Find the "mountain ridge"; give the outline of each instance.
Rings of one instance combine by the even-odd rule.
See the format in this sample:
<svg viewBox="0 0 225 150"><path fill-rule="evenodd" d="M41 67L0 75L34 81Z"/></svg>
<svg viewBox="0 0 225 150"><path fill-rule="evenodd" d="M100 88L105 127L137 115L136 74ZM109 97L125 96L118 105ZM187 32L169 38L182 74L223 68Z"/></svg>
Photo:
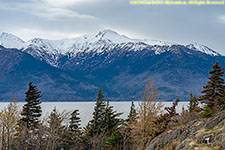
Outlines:
<svg viewBox="0 0 225 150"><path fill-rule="evenodd" d="M31 64L37 65L44 62L46 64L38 70L32 71L32 67L29 67L29 70L24 78L8 76L9 79L2 84L10 84L10 88L16 86L24 90L27 83L23 82L24 85L15 85L7 81L14 80L24 80L27 78L36 81L38 86L48 85L48 89L42 89L46 96L46 100L53 100L58 101L63 100L94 100L96 96L94 92L98 86L102 88L106 96L112 100L141 100L142 90L147 79L151 77L159 89L160 95L160 100L166 101L174 99L178 97L182 100L188 100L190 91L196 96L200 94L202 86L207 82L208 73L217 58L221 65L225 67L225 57L213 50L203 45L196 44L182 45L178 44L152 45L147 44L141 41L130 42L128 37L122 36L123 39L121 43L116 43L121 35L109 30L95 34L83 36L81 40L83 44L76 43L78 39L72 40L72 48L65 53L51 46L55 44L56 47L61 45L57 41L43 40L39 38L35 38L29 42L28 47L24 49L8 49L3 47L2 50L17 52L29 55L29 61L25 61L20 67L25 68ZM0 62L10 62L1 67L2 73L0 77L8 78L5 75L8 68L13 67L13 63L21 61L14 59L12 54L2 52ZM54 74L44 68L48 65L58 70ZM48 93L53 93L50 91L60 91L61 96L56 97ZM16 67L14 67L15 74L23 74L23 70ZM42 76L43 70L46 77L42 79L36 75ZM0 91L0 94L8 90L3 87ZM68 78L61 78L60 74ZM74 95L68 94L69 93L74 93ZM129 42L122 43L127 40ZM76 52L73 54L74 48ZM72 84L76 85L71 87ZM12 38L17 40L17 38Z"/></svg>
<svg viewBox="0 0 225 150"><path fill-rule="evenodd" d="M26 42L14 35L3 32L0 36L0 41L1 45L7 48L15 48L25 50L28 48L34 48L42 49L49 54L56 55L64 55L71 54L76 55L77 53L86 51L87 52L92 51L103 48L105 46L111 47L118 46L118 44L120 44L124 45L125 42L126 44L133 43L137 43L135 44L142 43L146 45L142 45L144 49L145 47L146 46L153 46L155 45L162 46L183 45L181 44L171 43L158 40L151 40L143 39L145 40L137 39L132 39L124 35L121 35L114 31L107 29L94 34L87 34L83 36L75 38L58 40L51 40L39 38L34 38ZM195 43L191 44L186 45L187 48L198 50L204 52L208 54L217 56L222 54L220 54L214 51L206 46ZM13 43L12 42L10 46L10 42L6 42L7 40L16 41L17 45L13 45ZM102 52L99 50L95 51L98 52ZM159 54L161 53L157 52L155 53Z"/></svg>

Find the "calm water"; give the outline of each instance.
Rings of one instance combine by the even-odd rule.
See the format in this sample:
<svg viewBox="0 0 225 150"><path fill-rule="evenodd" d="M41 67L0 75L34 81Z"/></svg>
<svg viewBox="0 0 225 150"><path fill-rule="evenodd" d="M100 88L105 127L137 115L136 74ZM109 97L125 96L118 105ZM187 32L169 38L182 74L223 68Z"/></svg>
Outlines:
<svg viewBox="0 0 225 150"><path fill-rule="evenodd" d="M68 111L72 111L75 109L79 109L80 115L82 122L81 121L81 126L83 126L87 125L88 121L92 118L92 114L94 109L95 102L43 102L42 105L43 116L49 115L52 110L53 110L55 106L57 110L61 112L65 110ZM117 112L122 112L121 118L126 118L130 110L130 108L131 102L110 102L110 103L114 108ZM183 105L186 109L188 102L180 102L177 108L177 112L181 112ZM6 102L0 102L0 109L1 109L7 106L9 104ZM163 103L165 107L173 105L172 104L172 102L163 102ZM18 106L21 110L24 103L18 103ZM138 102L134 102L137 109L138 105Z"/></svg>

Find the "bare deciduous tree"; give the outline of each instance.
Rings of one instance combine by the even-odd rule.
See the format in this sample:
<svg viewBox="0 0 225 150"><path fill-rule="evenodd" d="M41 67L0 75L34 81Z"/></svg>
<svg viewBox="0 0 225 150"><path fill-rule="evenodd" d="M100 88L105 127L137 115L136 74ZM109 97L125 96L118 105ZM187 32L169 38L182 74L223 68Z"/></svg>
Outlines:
<svg viewBox="0 0 225 150"><path fill-rule="evenodd" d="M1 136L2 141L1 144L2 150L9 150L12 143L12 139L13 139L16 133L16 129L15 131L17 124L18 119L19 121L19 113L18 109L17 104L16 102L10 102L9 105L0 112L0 118Z"/></svg>
<svg viewBox="0 0 225 150"><path fill-rule="evenodd" d="M143 99L139 104L138 114L137 117L137 121L134 122L130 124L132 140L132 148L135 149L144 149L146 146L148 141L154 137L156 136L156 135L161 129L163 125L158 122L159 115L163 112L162 108L163 106L161 102L156 102L159 96L159 93L157 88L154 84L151 78L149 79L148 79L143 92Z"/></svg>

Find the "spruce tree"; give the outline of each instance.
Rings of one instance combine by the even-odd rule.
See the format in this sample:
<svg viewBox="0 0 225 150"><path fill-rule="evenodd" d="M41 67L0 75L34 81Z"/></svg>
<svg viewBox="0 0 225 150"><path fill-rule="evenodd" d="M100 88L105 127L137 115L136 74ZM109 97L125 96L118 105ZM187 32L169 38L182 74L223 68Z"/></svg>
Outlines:
<svg viewBox="0 0 225 150"><path fill-rule="evenodd" d="M107 102L105 114L105 119L102 126L104 130L102 131L107 134L108 138L107 137L103 143L103 146L108 146L112 148L114 146L122 139L122 135L119 130L120 125L123 123L123 120L119 118L122 113L117 113L117 112L113 110L113 106L110 106L109 101L109 99L107 99Z"/></svg>
<svg viewBox="0 0 225 150"><path fill-rule="evenodd" d="M28 128L33 127L37 127L37 126L39 122L39 118L40 118L42 114L41 105L40 107L41 102L40 99L42 96L41 97L41 92L38 90L36 86L32 85L32 82L30 82L29 85L29 87L25 94L26 94L26 98L25 99L26 103L23 107L21 115L22 115L21 122Z"/></svg>
<svg viewBox="0 0 225 150"><path fill-rule="evenodd" d="M88 135L91 136L95 136L93 135L98 134L102 132L103 130L102 126L103 124L103 120L105 119L105 115L106 105L104 101L104 94L103 96L102 91L103 90L99 89L97 97L97 101L96 101L94 110L93 115L93 119L90 121L89 122L86 128L87 132Z"/></svg>
<svg viewBox="0 0 225 150"><path fill-rule="evenodd" d="M132 101L129 114L128 113L128 117L127 122L129 123L136 120L137 114L135 107L134 102Z"/></svg>
<svg viewBox="0 0 225 150"><path fill-rule="evenodd" d="M79 116L79 111L78 110L74 110L71 114L69 125L69 130L73 132L74 131L78 131L82 128L80 128L80 124L81 120Z"/></svg>
<svg viewBox="0 0 225 150"><path fill-rule="evenodd" d="M213 110L216 109L213 107L217 106L222 105L220 104L224 102L225 92L224 81L223 77L224 73L224 68L221 68L221 67L216 59L216 63L212 65L213 69L209 71L210 77L208 78L209 80L205 86L202 87L204 88L202 91L203 95L199 96L199 100L203 103L205 103L209 108Z"/></svg>
<svg viewBox="0 0 225 150"><path fill-rule="evenodd" d="M138 115L136 110L135 107L133 100L131 103L130 110L129 115L128 113L128 118L126 119L126 123L124 124L122 132L124 141L125 141L126 145L127 148L128 146L128 149L132 149L130 148L132 141L132 139L131 132L133 124L135 124L137 121L137 115Z"/></svg>
<svg viewBox="0 0 225 150"><path fill-rule="evenodd" d="M78 110L74 110L71 114L69 125L68 129L67 130L64 134L63 136L64 142L64 148L67 149L71 150L74 149L81 149L82 147L82 134L80 126L81 119L80 119Z"/></svg>
<svg viewBox="0 0 225 150"><path fill-rule="evenodd" d="M105 121L104 119L102 127L104 128L104 132L109 133L107 134L111 134L118 129L118 127L122 124L122 120L119 118L122 113L117 113L117 112L113 110L113 106L110 106L109 101L109 99L107 99L107 103L105 113Z"/></svg>

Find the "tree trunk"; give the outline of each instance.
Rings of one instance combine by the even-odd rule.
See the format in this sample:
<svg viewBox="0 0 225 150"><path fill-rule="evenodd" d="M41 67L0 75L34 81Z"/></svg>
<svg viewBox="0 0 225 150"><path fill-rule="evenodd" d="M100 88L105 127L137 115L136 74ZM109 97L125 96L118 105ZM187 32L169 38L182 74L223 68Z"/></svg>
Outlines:
<svg viewBox="0 0 225 150"><path fill-rule="evenodd" d="M11 149L10 148L10 130L11 129L7 128L7 150Z"/></svg>
<svg viewBox="0 0 225 150"><path fill-rule="evenodd" d="M6 150L5 143L5 126L3 124L2 133L2 150Z"/></svg>

